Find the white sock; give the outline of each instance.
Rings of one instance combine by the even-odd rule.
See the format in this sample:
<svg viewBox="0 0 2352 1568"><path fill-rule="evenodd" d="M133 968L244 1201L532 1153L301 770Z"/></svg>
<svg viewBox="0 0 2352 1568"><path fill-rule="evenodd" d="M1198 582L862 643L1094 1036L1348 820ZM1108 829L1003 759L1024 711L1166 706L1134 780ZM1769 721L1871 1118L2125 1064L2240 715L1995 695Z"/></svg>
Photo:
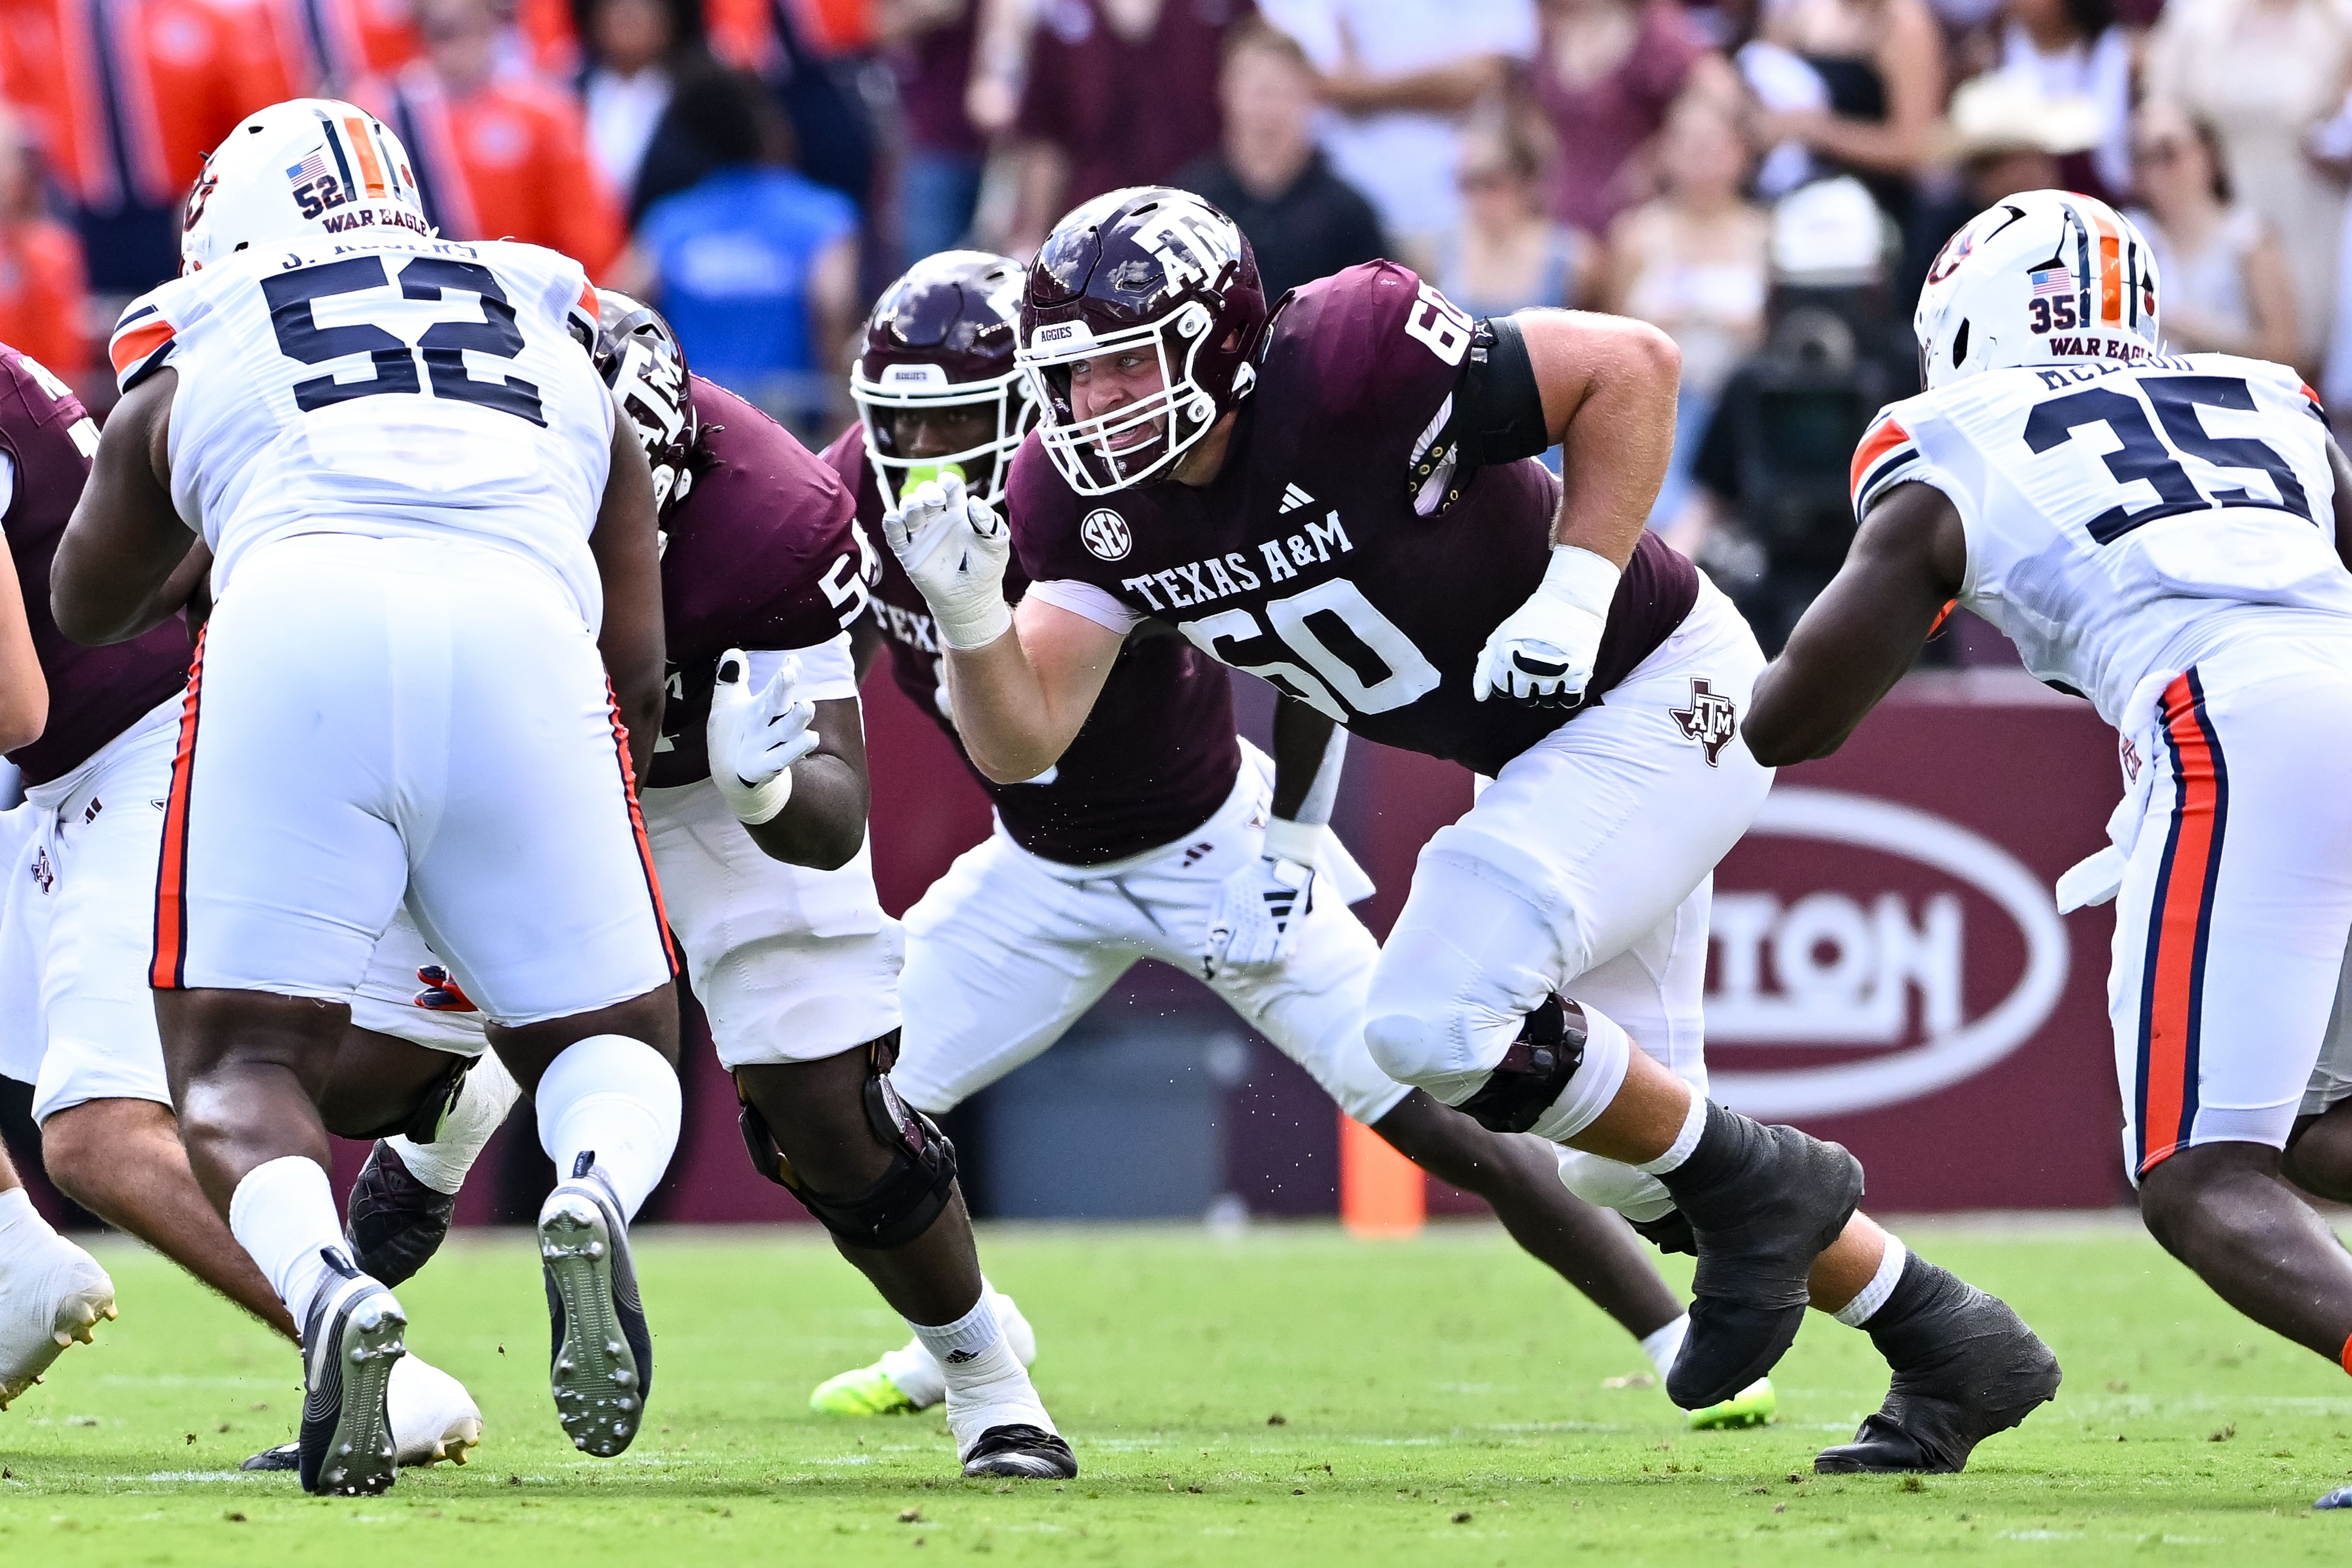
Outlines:
<svg viewBox="0 0 2352 1568"><path fill-rule="evenodd" d="M1882 1261L1870 1282L1850 1301L1832 1314L1837 1321L1850 1327L1861 1327L1884 1305L1900 1280L1907 1256L1907 1250L1898 1239L1888 1234Z"/></svg>
<svg viewBox="0 0 2352 1568"><path fill-rule="evenodd" d="M679 1137L683 1110L677 1074L661 1054L641 1041L614 1034L581 1039L559 1054L541 1077L535 1097L541 1145L556 1166L559 1180L571 1180L579 1154L590 1152L611 1183L627 1218L632 1218L666 1171Z"/></svg>
<svg viewBox="0 0 2352 1568"><path fill-rule="evenodd" d="M324 1249L347 1247L328 1173L314 1159L287 1155L263 1163L241 1180L233 1194L229 1215L230 1232L253 1258L300 1328L307 1328L309 1310L319 1289L332 1277L322 1256Z"/></svg>
<svg viewBox="0 0 2352 1568"><path fill-rule="evenodd" d="M1703 1136L1707 1120L1707 1098L1694 1089L1684 1123L1673 1144L1656 1159L1635 1165L1635 1169L1653 1175L1662 1174L1676 1169L1687 1161Z"/></svg>
<svg viewBox="0 0 2352 1568"><path fill-rule="evenodd" d="M1641 1348L1653 1364L1662 1381L1668 1375L1681 1348L1690 1325L1686 1312L1640 1341Z"/></svg>
<svg viewBox="0 0 2352 1568"><path fill-rule="evenodd" d="M458 1193L471 1167L522 1092L495 1051L488 1051L462 1079L456 1104L445 1114L433 1142L421 1144L399 1134L386 1140L409 1171L427 1186L448 1196Z"/></svg>
<svg viewBox="0 0 2352 1568"><path fill-rule="evenodd" d="M0 1260L5 1260L54 1237L56 1233L31 1203L28 1194L21 1187L0 1192Z"/></svg>
<svg viewBox="0 0 2352 1568"><path fill-rule="evenodd" d="M972 1361L1003 1338L1003 1330L996 1314L992 1294L984 1286L972 1310L952 1322L934 1327L908 1322L916 1337L938 1362L952 1384L955 1367Z"/></svg>

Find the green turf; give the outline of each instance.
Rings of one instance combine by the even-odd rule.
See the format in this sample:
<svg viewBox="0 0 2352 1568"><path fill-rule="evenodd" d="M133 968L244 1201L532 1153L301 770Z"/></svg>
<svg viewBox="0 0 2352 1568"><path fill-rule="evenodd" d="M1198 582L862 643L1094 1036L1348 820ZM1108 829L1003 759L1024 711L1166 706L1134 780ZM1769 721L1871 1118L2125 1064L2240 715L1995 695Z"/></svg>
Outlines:
<svg viewBox="0 0 2352 1568"><path fill-rule="evenodd" d="M1780 1372L1781 1423L1764 1432L1689 1435L1657 1388L1621 1385L1647 1368L1633 1342L1484 1226L1445 1226L1412 1242L1360 1244L1325 1227L1265 1227L1226 1240L1193 1229L994 1230L982 1238L992 1278L1018 1297L1041 1334L1040 1384L1085 1467L1067 1487L962 1482L938 1416L826 1421L805 1411L809 1387L902 1337L862 1282L806 1232L648 1234L638 1249L658 1351L653 1426L620 1460L585 1460L562 1444L545 1393L543 1298L524 1236L463 1241L404 1289L415 1349L467 1381L486 1411L488 1440L472 1467L409 1473L382 1500L305 1500L289 1478L234 1475L238 1458L287 1436L299 1405L293 1355L141 1251L106 1247L124 1316L0 1419L0 1563L540 1564L925 1562L985 1552L1003 1562L1144 1563L1779 1563L1936 1558L2044 1563L2352 1559L2352 1515L2312 1515L2308 1501L2352 1470L2352 1389L2325 1363L2250 1329L2138 1236L2090 1225L1996 1238L1980 1230L1913 1227L1922 1249L2009 1298L2054 1343L2068 1373L2061 1398L1958 1478L1811 1479L1809 1458L1878 1403L1885 1379L1864 1337L1815 1317Z"/></svg>

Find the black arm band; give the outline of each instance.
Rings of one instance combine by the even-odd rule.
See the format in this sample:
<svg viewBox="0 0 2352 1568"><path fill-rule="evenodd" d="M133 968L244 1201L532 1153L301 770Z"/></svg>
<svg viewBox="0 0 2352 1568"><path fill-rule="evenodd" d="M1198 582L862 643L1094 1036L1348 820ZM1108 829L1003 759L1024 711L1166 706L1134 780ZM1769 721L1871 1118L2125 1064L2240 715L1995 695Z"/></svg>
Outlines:
<svg viewBox="0 0 2352 1568"><path fill-rule="evenodd" d="M1457 445L1458 463L1466 469L1539 456L1553 445L1543 412L1541 394L1519 323L1511 316L1484 319L1475 327L1467 361L1456 389L1448 434Z"/></svg>

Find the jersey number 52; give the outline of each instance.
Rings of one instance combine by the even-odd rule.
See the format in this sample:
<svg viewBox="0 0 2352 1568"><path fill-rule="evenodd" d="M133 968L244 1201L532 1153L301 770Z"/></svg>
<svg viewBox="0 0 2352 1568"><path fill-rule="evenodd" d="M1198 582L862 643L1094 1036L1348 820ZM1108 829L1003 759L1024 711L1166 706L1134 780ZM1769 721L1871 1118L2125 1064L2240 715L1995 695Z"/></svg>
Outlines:
<svg viewBox="0 0 2352 1568"><path fill-rule="evenodd" d="M504 359L516 359L526 346L514 310L495 275L486 266L446 258L415 258L401 270L402 299L437 302L452 289L478 297L483 321L435 322L413 348L383 328L365 322L321 328L316 318L316 301L389 287L392 278L383 257L362 256L265 277L261 281L278 342L288 357L313 365L364 352L374 366L373 377L343 383L329 374L297 383L293 389L298 407L305 413L357 398L394 394L421 394L427 380L436 397L474 404L545 426L538 385L516 377L483 382L470 376L463 357L467 351Z"/></svg>

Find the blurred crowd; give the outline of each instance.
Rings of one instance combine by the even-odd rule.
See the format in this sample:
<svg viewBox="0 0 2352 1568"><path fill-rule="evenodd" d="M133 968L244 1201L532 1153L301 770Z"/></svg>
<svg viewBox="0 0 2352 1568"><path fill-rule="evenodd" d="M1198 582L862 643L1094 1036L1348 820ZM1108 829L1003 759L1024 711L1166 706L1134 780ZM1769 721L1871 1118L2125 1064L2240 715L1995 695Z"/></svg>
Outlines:
<svg viewBox="0 0 2352 1568"><path fill-rule="evenodd" d="M175 270L178 211L204 155L252 107L303 92L349 97L384 117L410 148L432 219L455 238L509 237L561 248L666 310L696 366L814 437L845 419L840 373L865 304L911 258L964 243L1025 256L1070 205L1121 184L1171 182L1208 195L1251 235L1271 293L1381 254L1409 262L1475 314L1564 304L1644 317L1678 340L1685 374L1674 469L1652 521L1733 590L1772 647L1844 551L1846 455L1876 405L1917 387L1908 314L1935 252L1959 220L2009 192L2064 184L2131 209L2160 252L2171 343L2280 359L2352 407L2352 249L2343 243L2352 172L2352 0L0 0L0 334L109 401L93 353L123 300Z"/></svg>

